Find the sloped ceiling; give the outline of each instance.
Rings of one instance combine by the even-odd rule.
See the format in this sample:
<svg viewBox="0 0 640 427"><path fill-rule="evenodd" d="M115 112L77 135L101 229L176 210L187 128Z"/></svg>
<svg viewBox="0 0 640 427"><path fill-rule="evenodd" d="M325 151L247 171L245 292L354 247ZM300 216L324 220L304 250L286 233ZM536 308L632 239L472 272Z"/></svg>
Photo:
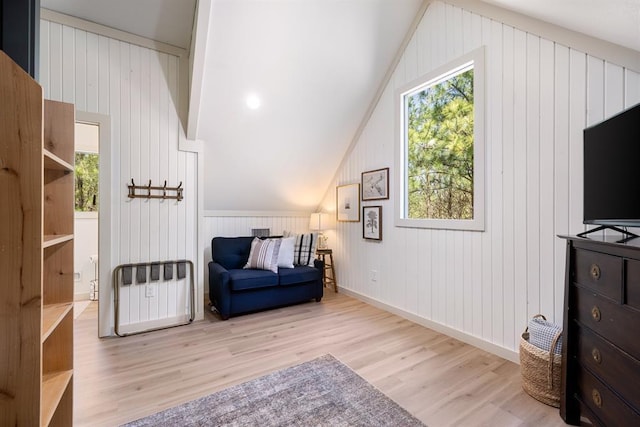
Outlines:
<svg viewBox="0 0 640 427"><path fill-rule="evenodd" d="M516 0L484 0L484 2L489 3L527 15L554 24L635 50L640 51L640 0L532 0L528 1Z"/></svg>
<svg viewBox="0 0 640 427"><path fill-rule="evenodd" d="M219 210L313 210L320 201L418 10L422 0L286 0L274 1L252 0L218 0L213 3L210 34L208 39L198 138L206 141L205 208ZM245 104L250 93L261 99L261 106L253 111Z"/></svg>
<svg viewBox="0 0 640 427"><path fill-rule="evenodd" d="M40 0L41 7L134 34L189 50L190 45L196 5L196 0Z"/></svg>
<svg viewBox="0 0 640 427"><path fill-rule="evenodd" d="M197 138L205 141L205 210L267 210L290 211L313 210L320 201L418 11L424 0L211 0L210 27L206 42ZM187 49L190 45L196 0L40 0L43 7ZM640 0L484 0L490 4L502 7L633 49L640 51ZM258 95L262 105L254 111L246 106L246 97L250 94ZM477 0L452 0L455 4L482 3ZM391 158L386 165L362 165L373 168L392 165Z"/></svg>

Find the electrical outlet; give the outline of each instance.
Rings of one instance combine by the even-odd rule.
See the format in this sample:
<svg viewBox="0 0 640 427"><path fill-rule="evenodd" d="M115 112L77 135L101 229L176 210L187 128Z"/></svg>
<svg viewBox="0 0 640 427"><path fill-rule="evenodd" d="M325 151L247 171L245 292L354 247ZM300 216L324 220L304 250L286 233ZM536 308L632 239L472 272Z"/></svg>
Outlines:
<svg viewBox="0 0 640 427"><path fill-rule="evenodd" d="M156 289L155 285L149 284L145 286L145 297L149 298L154 297L155 297L156 293Z"/></svg>
<svg viewBox="0 0 640 427"><path fill-rule="evenodd" d="M378 278L378 271L376 270L371 270L370 273L370 281L375 282L377 282Z"/></svg>
<svg viewBox="0 0 640 427"><path fill-rule="evenodd" d="M77 282L81 281L81 272L74 272L73 278L74 276L74 281Z"/></svg>

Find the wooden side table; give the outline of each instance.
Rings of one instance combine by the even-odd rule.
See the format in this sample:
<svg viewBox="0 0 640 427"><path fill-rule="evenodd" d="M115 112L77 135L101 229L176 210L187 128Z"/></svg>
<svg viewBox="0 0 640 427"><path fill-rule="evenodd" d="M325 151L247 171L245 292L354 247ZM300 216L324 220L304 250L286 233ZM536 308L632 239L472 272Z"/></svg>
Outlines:
<svg viewBox="0 0 640 427"><path fill-rule="evenodd" d="M324 264L323 275L323 283L326 288L330 284L332 284L335 292L337 293L338 291L335 273L333 260L332 253L332 249L317 249L316 253L318 256L318 258L322 260ZM327 260L327 255L328 257L328 263ZM331 274L326 274L329 272Z"/></svg>

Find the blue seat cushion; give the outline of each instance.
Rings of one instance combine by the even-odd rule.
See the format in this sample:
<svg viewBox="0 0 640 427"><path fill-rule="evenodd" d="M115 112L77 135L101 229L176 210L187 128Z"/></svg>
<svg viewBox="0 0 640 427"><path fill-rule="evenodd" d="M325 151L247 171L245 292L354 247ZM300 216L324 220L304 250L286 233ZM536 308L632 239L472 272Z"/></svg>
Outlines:
<svg viewBox="0 0 640 427"><path fill-rule="evenodd" d="M300 284L305 282L309 282L320 279L321 273L318 269L312 267L304 266L297 266L294 268L279 268L280 284L284 286Z"/></svg>
<svg viewBox="0 0 640 427"><path fill-rule="evenodd" d="M276 286L278 285L278 275L268 270L246 269L235 269L229 270L230 284L231 290L238 291Z"/></svg>

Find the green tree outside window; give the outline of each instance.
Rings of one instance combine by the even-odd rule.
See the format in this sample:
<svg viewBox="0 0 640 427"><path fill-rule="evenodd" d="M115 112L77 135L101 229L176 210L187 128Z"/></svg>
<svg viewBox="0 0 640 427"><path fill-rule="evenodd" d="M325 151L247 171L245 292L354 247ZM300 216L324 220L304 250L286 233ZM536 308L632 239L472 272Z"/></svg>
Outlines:
<svg viewBox="0 0 640 427"><path fill-rule="evenodd" d="M437 219L473 219L474 191L474 71L470 68L419 91L406 96L407 119L407 185L408 217L418 219L424 218Z"/></svg>
<svg viewBox="0 0 640 427"><path fill-rule="evenodd" d="M76 152L75 157L75 212L98 212L98 203L99 155L95 153L86 153Z"/></svg>

